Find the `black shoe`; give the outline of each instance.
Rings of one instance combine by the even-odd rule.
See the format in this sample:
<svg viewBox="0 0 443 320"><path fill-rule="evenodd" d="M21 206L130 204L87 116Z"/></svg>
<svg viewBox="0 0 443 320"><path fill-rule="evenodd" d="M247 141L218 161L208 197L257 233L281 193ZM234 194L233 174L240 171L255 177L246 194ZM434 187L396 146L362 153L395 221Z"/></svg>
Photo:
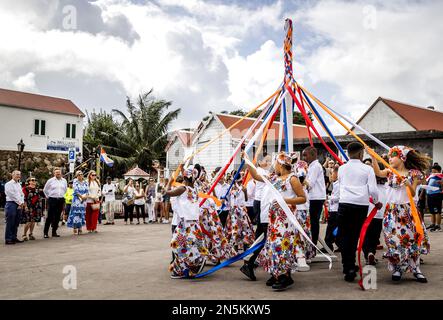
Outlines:
<svg viewBox="0 0 443 320"><path fill-rule="evenodd" d="M49 235L45 234L44 237L45 238L49 238Z"/></svg>
<svg viewBox="0 0 443 320"><path fill-rule="evenodd" d="M52 237L60 237L60 235L56 234L52 234Z"/></svg>
<svg viewBox="0 0 443 320"><path fill-rule="evenodd" d="M277 281L277 279L272 276L271 275L271 279L270 277L266 282L266 286L273 286Z"/></svg>
<svg viewBox="0 0 443 320"><path fill-rule="evenodd" d="M426 283L428 282L426 278L421 272L418 272L413 274L417 281L421 283Z"/></svg>
<svg viewBox="0 0 443 320"><path fill-rule="evenodd" d="M24 241L23 240L15 239L14 242L17 243L23 243Z"/></svg>
<svg viewBox="0 0 443 320"><path fill-rule="evenodd" d="M344 280L348 282L353 282L356 277L356 272L353 270L350 271L346 273L345 272Z"/></svg>
<svg viewBox="0 0 443 320"><path fill-rule="evenodd" d="M395 271L392 275L392 281L400 281L402 276L402 273L399 271Z"/></svg>
<svg viewBox="0 0 443 320"><path fill-rule="evenodd" d="M249 263L245 261L243 266L240 269L241 272L247 276L250 280L255 281L256 281L256 277L254 273L253 266L249 266L251 265Z"/></svg>
<svg viewBox="0 0 443 320"><path fill-rule="evenodd" d="M369 253L368 256L367 260L367 264L370 265L375 266L377 263L377 259L376 259L374 254L373 253Z"/></svg>
<svg viewBox="0 0 443 320"><path fill-rule="evenodd" d="M15 241L5 241L5 245L14 245L15 243Z"/></svg>
<svg viewBox="0 0 443 320"><path fill-rule="evenodd" d="M293 279L290 276L286 275L281 275L276 282L272 285L272 289L275 291L282 291L287 289L291 287L294 283Z"/></svg>
<svg viewBox="0 0 443 320"><path fill-rule="evenodd" d="M435 224L432 224L426 227L427 230L432 229L435 227Z"/></svg>

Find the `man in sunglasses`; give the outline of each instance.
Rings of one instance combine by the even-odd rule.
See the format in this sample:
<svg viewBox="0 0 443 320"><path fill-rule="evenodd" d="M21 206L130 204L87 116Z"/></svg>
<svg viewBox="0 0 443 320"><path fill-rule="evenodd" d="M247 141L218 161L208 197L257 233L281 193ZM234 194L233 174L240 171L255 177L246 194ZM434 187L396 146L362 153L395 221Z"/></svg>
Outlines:
<svg viewBox="0 0 443 320"><path fill-rule="evenodd" d="M44 228L44 238L49 238L48 231L49 233L49 227L52 226L52 237L60 237L57 233L58 224L60 220L60 217L64 207L65 201L64 196L67 190L67 181L63 177L60 168L55 168L53 172L54 176L47 181L44 187L43 191L45 195L48 199L48 213Z"/></svg>

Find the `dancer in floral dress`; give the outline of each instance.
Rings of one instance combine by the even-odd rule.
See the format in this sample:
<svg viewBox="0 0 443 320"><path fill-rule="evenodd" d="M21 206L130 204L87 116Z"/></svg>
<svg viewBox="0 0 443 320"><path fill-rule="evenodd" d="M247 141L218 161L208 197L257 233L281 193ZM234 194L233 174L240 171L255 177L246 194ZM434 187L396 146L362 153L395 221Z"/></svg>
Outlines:
<svg viewBox="0 0 443 320"><path fill-rule="evenodd" d="M79 235L82 234L82 227L85 226L86 201L88 197L89 191L89 186L88 181L84 180L83 172L79 170L76 173L76 178L73 182L73 188L74 190L73 195L73 199L70 212L68 218L67 223L67 227L72 228L74 233Z"/></svg>
<svg viewBox="0 0 443 320"><path fill-rule="evenodd" d="M402 176L397 176L389 169L380 170L378 163L374 157L372 163L376 175L382 178L386 177L388 181L388 188L386 202L386 208L383 221L383 228L384 236L387 248L388 267L392 274L392 280L397 281L401 280L402 275L407 272L412 272L417 281L425 284L427 280L420 269L420 254L429 254L430 248L429 240L423 220L420 220L424 234L421 244L418 243L419 234L413 219L410 201L407 192L408 187L413 198L418 185L423 177L423 173L429 165L429 159L425 156L410 148L403 146L395 146L389 150L389 164Z"/></svg>
<svg viewBox="0 0 443 320"><path fill-rule="evenodd" d="M205 239L205 243L208 250L208 261L210 261L214 264L219 264L221 261L226 260L236 255L236 254L226 237L222 224L217 211L217 207L215 201L211 198L207 198L206 200L200 208L200 217L199 222ZM208 193L210 188L209 184L206 180L206 175L202 176L202 172L200 167L197 163L194 167L194 173L197 179L195 185L198 192L204 193ZM198 200L201 202L202 199Z"/></svg>
<svg viewBox="0 0 443 320"><path fill-rule="evenodd" d="M297 271L303 272L311 270L308 263L311 259L315 257L316 253L314 246L305 239L299 236L299 243L297 243ZM296 205L296 217L298 221L307 235L311 238L311 228L309 212L309 204L307 188L306 186L302 186L306 196L306 202L302 204ZM295 172L302 185L307 174L308 165L307 162L301 160L296 163L295 168Z"/></svg>
<svg viewBox="0 0 443 320"><path fill-rule="evenodd" d="M285 212L270 192L265 190L262 199L262 211L261 222L267 220L269 224L267 229L266 242L258 257L259 264L272 276L266 284L277 291L284 290L291 286L294 282L291 277L291 273L296 269L296 250L299 234L289 220ZM306 200L305 193L299 180L292 171L292 165L294 158L283 152L278 154L274 168L276 173L271 176L269 180L282 196L295 215L296 205L303 204ZM248 165L251 176L258 181L264 182L262 176L258 174L255 168ZM253 255L249 261L248 270L248 274L253 274L253 266L251 262L255 260ZM243 158L248 156L243 152Z"/></svg>
<svg viewBox="0 0 443 320"><path fill-rule="evenodd" d="M245 206L247 198L246 189L242 184L242 177L233 184L230 193L230 213L228 216L225 229L226 231L226 236L230 243L234 248L237 254L241 251L246 251L251 246L255 239L254 230Z"/></svg>
<svg viewBox="0 0 443 320"><path fill-rule="evenodd" d="M165 194L171 197L177 197L179 222L175 230L172 238L171 245L175 258L171 264L169 269L171 273L171 278L177 279L198 274L204 267L208 251L205 245L204 237L199 224L199 217L200 213L199 206L199 199L197 191L194 187L193 167L190 167L183 171L184 185L178 187L170 191L173 178L169 182Z"/></svg>

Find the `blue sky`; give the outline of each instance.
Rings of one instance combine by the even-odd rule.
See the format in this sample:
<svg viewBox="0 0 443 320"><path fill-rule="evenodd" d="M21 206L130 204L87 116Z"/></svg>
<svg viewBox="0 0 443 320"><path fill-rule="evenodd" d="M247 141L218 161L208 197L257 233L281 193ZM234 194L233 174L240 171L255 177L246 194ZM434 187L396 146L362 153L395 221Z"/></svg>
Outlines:
<svg viewBox="0 0 443 320"><path fill-rule="evenodd" d="M443 9L443 3L439 1L394 0L389 2L360 0L290 1L245 1L159 0L153 1L131 0L34 0L2 0L0 4L0 78L0 87L33 92L72 99L82 110L124 108L126 95L136 97L140 92L154 88L157 97L173 101L173 106L184 110L173 128L192 127L210 111L232 110L239 107L251 109L274 91L283 78L283 59L284 19L290 17L294 24L294 66L296 78L326 103L356 119L380 96L422 106L434 105L439 111L443 105L443 64L441 60L443 25L439 16ZM335 121L327 120L334 132L341 132Z"/></svg>

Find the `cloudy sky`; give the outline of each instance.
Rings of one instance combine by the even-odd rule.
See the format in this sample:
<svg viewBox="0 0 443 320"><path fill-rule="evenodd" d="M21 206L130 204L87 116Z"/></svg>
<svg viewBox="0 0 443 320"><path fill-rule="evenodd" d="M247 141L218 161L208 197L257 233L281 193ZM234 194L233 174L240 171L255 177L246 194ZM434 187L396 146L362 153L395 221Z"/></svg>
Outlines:
<svg viewBox="0 0 443 320"><path fill-rule="evenodd" d="M125 96L136 97L140 92L154 88L156 97L173 101L173 106L183 110L174 127L192 127L209 111L233 110L239 107L248 110L275 91L283 77L282 48L285 18L294 19L294 72L297 79L324 102L356 119L380 96L422 106L432 105L443 111L443 50L441 13L443 9L443 1L407 0L379 1L326 1L304 0L283 1L157 0L0 0L0 87L68 98L75 102L82 110L124 108ZM337 132L339 126L328 120L332 128Z"/></svg>

